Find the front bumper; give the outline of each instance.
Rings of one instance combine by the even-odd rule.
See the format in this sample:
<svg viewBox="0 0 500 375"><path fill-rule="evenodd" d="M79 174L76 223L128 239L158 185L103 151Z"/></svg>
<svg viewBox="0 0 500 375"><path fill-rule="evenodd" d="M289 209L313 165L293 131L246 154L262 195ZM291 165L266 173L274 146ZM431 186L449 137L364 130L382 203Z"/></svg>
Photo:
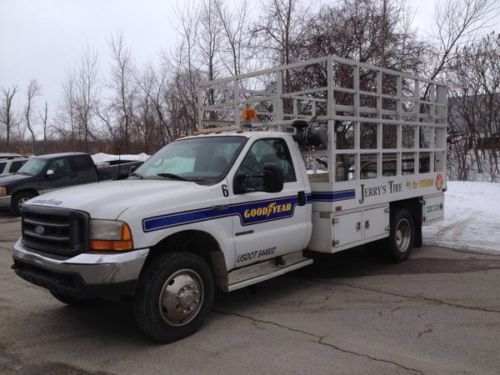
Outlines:
<svg viewBox="0 0 500 375"><path fill-rule="evenodd" d="M22 241L18 240L11 251L14 261L13 269L20 277L34 284L50 289L54 289L74 295L97 296L118 296L133 293L149 251L149 249L134 250L129 252L116 254L84 253L68 259L58 259L37 253L24 248Z"/></svg>

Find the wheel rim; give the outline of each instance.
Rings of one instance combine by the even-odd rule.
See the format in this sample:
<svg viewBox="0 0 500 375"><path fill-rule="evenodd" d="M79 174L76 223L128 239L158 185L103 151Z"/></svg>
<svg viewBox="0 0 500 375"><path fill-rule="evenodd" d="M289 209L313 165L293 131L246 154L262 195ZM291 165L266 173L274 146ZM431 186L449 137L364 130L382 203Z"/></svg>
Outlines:
<svg viewBox="0 0 500 375"><path fill-rule="evenodd" d="M395 231L395 243L398 250L402 253L406 252L410 246L411 236L411 227L409 221L406 219L401 219L398 224Z"/></svg>
<svg viewBox="0 0 500 375"><path fill-rule="evenodd" d="M204 292L202 280L198 273L190 269L181 269L172 274L165 282L160 293L159 304L160 313L164 321L168 324L174 326L182 326L187 324L193 320L199 312L202 306L204 298Z"/></svg>

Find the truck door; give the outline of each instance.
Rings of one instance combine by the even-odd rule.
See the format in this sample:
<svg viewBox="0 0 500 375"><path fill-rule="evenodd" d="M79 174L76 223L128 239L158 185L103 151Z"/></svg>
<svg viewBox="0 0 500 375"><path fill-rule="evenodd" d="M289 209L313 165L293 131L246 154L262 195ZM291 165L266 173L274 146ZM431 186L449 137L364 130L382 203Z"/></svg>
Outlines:
<svg viewBox="0 0 500 375"><path fill-rule="evenodd" d="M307 211L311 206L306 204L306 193L303 185L297 175L298 169L294 168L291 156L286 141L280 138L257 139L251 146L237 170L235 176L243 174L246 192L242 194L231 194L232 208L237 214L233 216L233 224L236 253L236 267L256 262L297 251L302 250L306 245L308 230ZM267 193L263 191L263 168L265 163L275 163L281 168L284 178L284 186L282 191L277 193Z"/></svg>
<svg viewBox="0 0 500 375"><path fill-rule="evenodd" d="M39 190L44 193L52 190L64 187L73 185L73 176L70 163L68 158L58 158L50 161L45 171L44 178L42 182Z"/></svg>

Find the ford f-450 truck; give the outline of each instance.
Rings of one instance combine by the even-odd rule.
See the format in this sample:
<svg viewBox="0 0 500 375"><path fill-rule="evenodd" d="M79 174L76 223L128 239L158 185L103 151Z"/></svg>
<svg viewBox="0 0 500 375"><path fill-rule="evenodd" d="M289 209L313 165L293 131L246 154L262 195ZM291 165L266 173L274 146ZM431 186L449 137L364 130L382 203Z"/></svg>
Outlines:
<svg viewBox="0 0 500 375"><path fill-rule="evenodd" d="M206 83L200 89L199 132L170 143L147 160L129 179L76 187L35 197L22 205L22 236L13 247L14 271L24 279L48 289L54 297L68 304L84 304L98 297L133 296L136 321L146 334L162 342L174 341L196 331L210 312L215 288L228 292L307 266L314 261L308 254L333 253L380 240L379 246L393 262L407 259L413 247L421 245L421 226L443 218L444 207L446 144L446 85L333 56L323 58ZM323 72L325 81L293 89L284 78L299 74L305 70Z"/></svg>

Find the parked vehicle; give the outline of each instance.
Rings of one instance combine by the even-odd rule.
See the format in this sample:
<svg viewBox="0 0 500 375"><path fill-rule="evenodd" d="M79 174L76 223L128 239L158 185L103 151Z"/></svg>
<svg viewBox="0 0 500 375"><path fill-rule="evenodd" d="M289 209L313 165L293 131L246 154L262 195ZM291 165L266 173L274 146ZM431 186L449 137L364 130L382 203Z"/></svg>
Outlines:
<svg viewBox="0 0 500 375"><path fill-rule="evenodd" d="M9 159L20 158L24 157L23 155L16 153L2 153L4 152L0 153L0 159Z"/></svg>
<svg viewBox="0 0 500 375"><path fill-rule="evenodd" d="M76 185L92 183L104 180L125 178L129 174L130 168L140 163L134 162L121 163L117 165L108 165L98 169L89 154L77 152L73 153L63 153L42 155L31 158L18 170L16 174L0 178L0 204L9 207L13 215L19 215L21 205L30 199L41 194L54 190Z"/></svg>
<svg viewBox="0 0 500 375"><path fill-rule="evenodd" d="M101 180L105 179L118 180L124 179L128 178L131 172L140 166L144 162L140 161L121 159L117 159L104 162L97 163L96 166L98 169Z"/></svg>
<svg viewBox="0 0 500 375"><path fill-rule="evenodd" d="M16 158L2 159L0 157L0 177L17 173L18 170L29 160L28 158L20 157L21 158L17 157Z"/></svg>
<svg viewBox="0 0 500 375"><path fill-rule="evenodd" d="M314 60L206 83L201 87L200 98L206 93L214 100L199 100L200 134L178 139L161 149L136 170L131 179L77 187L40 196L22 206L22 236L13 247L14 270L22 278L50 290L54 297L68 304L85 304L97 297L133 296L136 321L146 334L162 342L177 340L196 331L210 312L215 288L230 292L312 264L311 253L334 253L379 240L389 260L399 262L408 258L414 246L421 246L421 226L443 218L446 168L447 87L441 83L333 56ZM283 79L292 70L296 75L302 68L309 76L326 77L325 84L284 90ZM274 82L260 92L254 88L263 82Z"/></svg>

